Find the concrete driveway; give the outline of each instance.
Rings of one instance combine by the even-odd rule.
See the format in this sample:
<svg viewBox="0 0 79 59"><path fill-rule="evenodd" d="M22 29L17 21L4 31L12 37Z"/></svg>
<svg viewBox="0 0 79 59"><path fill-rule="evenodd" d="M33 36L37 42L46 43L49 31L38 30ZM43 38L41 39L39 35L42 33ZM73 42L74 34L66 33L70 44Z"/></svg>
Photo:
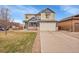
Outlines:
<svg viewBox="0 0 79 59"><path fill-rule="evenodd" d="M62 52L60 53L67 52L65 53L70 52L79 52L79 32L77 33L67 32L63 32L59 31L61 32L40 32L41 48L41 52L45 52L43 53L47 52L45 53L50 52L52 53L53 52Z"/></svg>

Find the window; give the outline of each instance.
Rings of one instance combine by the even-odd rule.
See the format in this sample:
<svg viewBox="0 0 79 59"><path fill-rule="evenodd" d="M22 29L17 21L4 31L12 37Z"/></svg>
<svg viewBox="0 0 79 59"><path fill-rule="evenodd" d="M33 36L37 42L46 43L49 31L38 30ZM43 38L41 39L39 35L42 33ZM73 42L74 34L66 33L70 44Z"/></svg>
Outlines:
<svg viewBox="0 0 79 59"><path fill-rule="evenodd" d="M34 22L32 22L28 24L30 25L28 26L33 27L31 26L35 27L36 25L36 23Z"/></svg>
<svg viewBox="0 0 79 59"><path fill-rule="evenodd" d="M27 15L26 18L27 19L28 19Z"/></svg>
<svg viewBox="0 0 79 59"><path fill-rule="evenodd" d="M49 18L50 14L51 13L46 13L46 18Z"/></svg>

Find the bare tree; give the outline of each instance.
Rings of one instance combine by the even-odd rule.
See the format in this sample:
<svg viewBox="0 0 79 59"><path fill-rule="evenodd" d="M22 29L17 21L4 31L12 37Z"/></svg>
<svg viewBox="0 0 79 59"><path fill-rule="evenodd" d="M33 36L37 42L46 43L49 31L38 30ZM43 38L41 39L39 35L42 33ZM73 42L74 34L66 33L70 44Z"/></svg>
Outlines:
<svg viewBox="0 0 79 59"><path fill-rule="evenodd" d="M7 35L7 32L10 26L10 18L9 9L7 8L1 8L0 13L0 20L2 20L2 22L0 24L3 25L4 30L6 35Z"/></svg>

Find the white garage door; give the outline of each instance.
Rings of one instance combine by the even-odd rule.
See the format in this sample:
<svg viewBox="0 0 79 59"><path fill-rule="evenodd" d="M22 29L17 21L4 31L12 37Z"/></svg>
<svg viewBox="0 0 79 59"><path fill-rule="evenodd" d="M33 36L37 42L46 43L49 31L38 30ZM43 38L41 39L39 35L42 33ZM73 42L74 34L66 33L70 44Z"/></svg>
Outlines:
<svg viewBox="0 0 79 59"><path fill-rule="evenodd" d="M54 22L41 22L40 25L40 31L56 31L56 23Z"/></svg>

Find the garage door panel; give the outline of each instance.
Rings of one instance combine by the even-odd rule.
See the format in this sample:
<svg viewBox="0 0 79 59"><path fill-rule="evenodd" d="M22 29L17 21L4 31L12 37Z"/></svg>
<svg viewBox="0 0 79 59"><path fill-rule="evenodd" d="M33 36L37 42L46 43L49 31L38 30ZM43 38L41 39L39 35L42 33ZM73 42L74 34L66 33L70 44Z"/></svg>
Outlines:
<svg viewBox="0 0 79 59"><path fill-rule="evenodd" d="M56 23L49 23L45 22L47 23L43 22L45 23L40 23L40 31L56 31Z"/></svg>
<svg viewBox="0 0 79 59"><path fill-rule="evenodd" d="M79 32L79 23L76 23L75 26L75 31L78 32Z"/></svg>

